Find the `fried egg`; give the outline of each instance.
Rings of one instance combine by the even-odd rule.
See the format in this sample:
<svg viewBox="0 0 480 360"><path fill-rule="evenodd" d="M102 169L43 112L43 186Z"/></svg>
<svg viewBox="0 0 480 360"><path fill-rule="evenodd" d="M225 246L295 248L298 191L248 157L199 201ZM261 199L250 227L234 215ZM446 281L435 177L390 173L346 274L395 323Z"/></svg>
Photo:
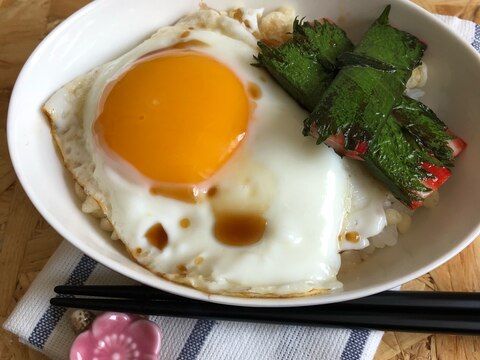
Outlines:
<svg viewBox="0 0 480 360"><path fill-rule="evenodd" d="M379 233L385 225L384 201L387 193L365 174L343 161L330 148L315 145L312 139L301 136L302 121L307 115L262 69L251 66L256 51L256 23L250 19L249 24L212 10L201 10L162 30L126 54L75 79L56 92L43 107L50 120L53 135L67 168L89 197L96 200L115 233L136 261L159 276L211 293L247 296L299 296L340 288L336 276L340 267L339 251L343 248L361 248L368 244L367 238ZM260 19L262 11L248 11L249 17Z"/></svg>

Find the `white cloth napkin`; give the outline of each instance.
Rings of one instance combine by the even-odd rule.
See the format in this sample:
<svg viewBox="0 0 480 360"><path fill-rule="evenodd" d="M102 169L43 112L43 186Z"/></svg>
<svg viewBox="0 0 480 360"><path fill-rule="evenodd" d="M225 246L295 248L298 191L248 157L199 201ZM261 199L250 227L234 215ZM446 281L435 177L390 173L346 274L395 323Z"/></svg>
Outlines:
<svg viewBox="0 0 480 360"><path fill-rule="evenodd" d="M205 320L182 319L166 317L150 317L161 326L163 334L163 343L161 351L161 360L178 359L186 360L255 359L290 359L367 360L373 358L383 334L381 331L332 329L295 326L273 325ZM55 295L53 291L54 286L63 284L72 285L93 284L102 285L131 284L133 281L106 268L85 255L64 240L4 324L5 329L19 336L20 341L42 352L52 359L68 359L69 349L75 337L70 325L70 310L49 305L49 299ZM439 18L450 26L480 52L480 25L453 17L439 16Z"/></svg>

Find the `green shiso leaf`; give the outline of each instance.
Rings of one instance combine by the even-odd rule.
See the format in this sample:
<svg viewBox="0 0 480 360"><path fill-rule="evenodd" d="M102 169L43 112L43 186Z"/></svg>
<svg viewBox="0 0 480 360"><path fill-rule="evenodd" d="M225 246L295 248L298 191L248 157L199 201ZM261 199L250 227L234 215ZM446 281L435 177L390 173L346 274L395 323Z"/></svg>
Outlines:
<svg viewBox="0 0 480 360"><path fill-rule="evenodd" d="M323 68L322 70L332 73L336 72L337 66L337 58L344 53L353 50L354 46L343 30L335 24L326 19L320 21L306 22L295 20L293 26L293 40L295 44L303 49L307 54L311 54Z"/></svg>
<svg viewBox="0 0 480 360"><path fill-rule="evenodd" d="M318 71L320 67L314 56L310 55L292 41L289 41L277 48L272 48L263 43L259 43L260 52L256 58L259 64L268 69L269 72L283 88L286 91L299 103L306 108L313 108L328 86L334 78L334 74L330 72Z"/></svg>
<svg viewBox="0 0 480 360"><path fill-rule="evenodd" d="M447 132L447 127L430 108L418 101L404 96L394 108L392 114L401 125L405 129L414 137L418 144L424 147L429 151L446 166L453 166L453 149L448 145L448 141L456 137Z"/></svg>

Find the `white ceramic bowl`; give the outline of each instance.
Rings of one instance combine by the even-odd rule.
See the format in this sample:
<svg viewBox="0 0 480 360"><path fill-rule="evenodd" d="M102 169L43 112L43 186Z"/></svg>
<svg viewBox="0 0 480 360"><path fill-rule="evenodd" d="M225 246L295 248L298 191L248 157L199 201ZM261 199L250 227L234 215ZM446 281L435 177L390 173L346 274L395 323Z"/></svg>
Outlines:
<svg viewBox="0 0 480 360"><path fill-rule="evenodd" d="M440 206L432 210L419 210L409 233L401 238L396 246L378 251L354 271L340 279L344 284L344 291L320 296L290 299L244 299L220 296L210 296L192 289L177 285L157 277L132 261L125 253L120 243L109 240L94 221L80 211L78 202L73 192L72 181L60 162L51 138L48 124L40 111L41 106L52 93L68 81L92 68L118 56L152 34L157 28L172 23L181 16L197 8L198 0L167 1L149 0L97 0L85 7L61 24L41 43L31 56L19 76L12 95L8 117L8 137L10 154L19 179L31 200L43 216L60 234L85 253L114 270L148 285L184 296L228 304L259 306L291 306L330 303L361 297L392 288L417 277L440 265L463 249L480 233L480 172L479 168L480 140L480 109L478 98L480 91L480 58L474 50L429 13L407 1L392 0L391 23L414 34L428 43L425 59L429 68L429 79L423 101L432 107L447 124L467 141L468 147L459 159L453 176L442 189ZM334 1L298 0L246 0L243 5L271 9L286 3L294 6L300 15L308 18L327 17L340 22L355 42L388 3L384 0L350 0ZM209 0L208 4L213 7L222 8L238 5L237 1Z"/></svg>

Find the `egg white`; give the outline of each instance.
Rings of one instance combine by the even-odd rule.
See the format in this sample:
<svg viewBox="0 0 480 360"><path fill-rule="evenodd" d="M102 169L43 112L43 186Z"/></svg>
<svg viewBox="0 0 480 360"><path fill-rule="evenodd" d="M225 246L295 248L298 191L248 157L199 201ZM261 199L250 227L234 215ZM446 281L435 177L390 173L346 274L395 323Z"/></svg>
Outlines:
<svg viewBox="0 0 480 360"><path fill-rule="evenodd" d="M382 205L387 193L364 174L347 165L330 148L314 145L312 139L301 136L302 121L307 115L263 70L251 66L256 49L256 39L247 28L235 20L211 10L203 10L187 17L173 26L163 28L139 46L117 59L99 67L65 85L46 102L44 109L51 121L54 137L61 151L65 164L86 193L97 200L126 247L139 263L163 277L212 293L232 294L250 296L290 296L314 293L342 287L336 279L340 264L338 236L348 231L358 231L361 241L342 247L363 247L368 244L368 237L378 234L386 224ZM143 55L169 47L179 41L199 40L209 46L192 49L211 56L228 66L244 84L255 83L262 93L250 120L247 134L241 146L228 162L211 180L220 190L215 200L191 204L165 197L151 195L147 186L119 174L99 148L91 129L95 119L100 99L107 85ZM268 223L266 232L258 243L248 246L225 246L213 235L214 211L228 211L232 206L262 212ZM162 250L151 245L145 237L146 230L160 222L168 235L168 245ZM187 217L191 223L187 229L181 228L178 221ZM188 30L188 37L180 38Z"/></svg>

